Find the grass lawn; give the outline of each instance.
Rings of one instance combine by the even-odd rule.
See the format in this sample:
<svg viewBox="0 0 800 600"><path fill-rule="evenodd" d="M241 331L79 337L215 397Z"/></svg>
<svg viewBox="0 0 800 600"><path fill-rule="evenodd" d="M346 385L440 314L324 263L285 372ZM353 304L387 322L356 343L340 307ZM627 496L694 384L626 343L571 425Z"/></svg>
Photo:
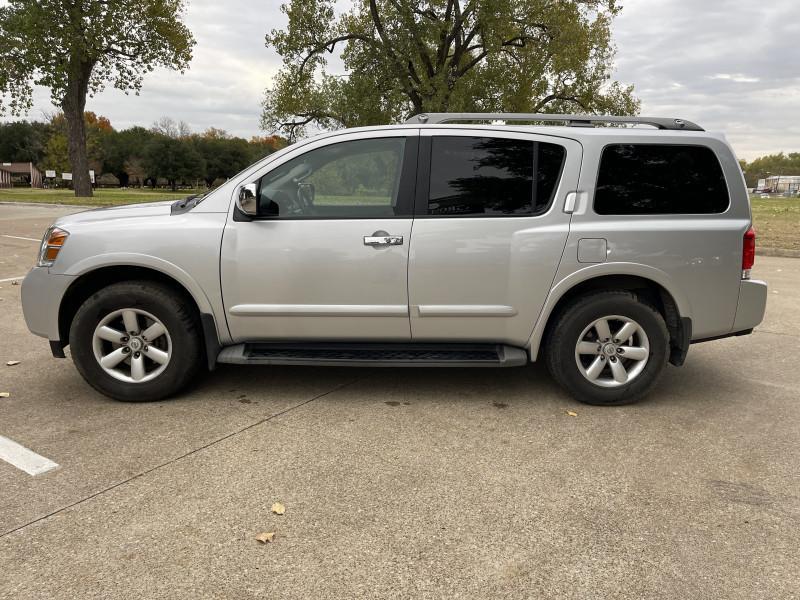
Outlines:
<svg viewBox="0 0 800 600"><path fill-rule="evenodd" d="M751 197L751 203L754 226L757 234L757 240L756 247L789 249L800 250L800 198L763 198Z"/></svg>
<svg viewBox="0 0 800 600"><path fill-rule="evenodd" d="M314 200L314 205L325 206L348 205L361 205L378 206L382 205L386 206L390 205L391 199L385 196L371 196L367 195L359 196L355 196L355 201L353 196L340 196L316 194Z"/></svg>
<svg viewBox="0 0 800 600"><path fill-rule="evenodd" d="M91 206L108 206L155 201L161 200L178 199L198 192L191 190L183 190L176 192L160 189L155 190L130 188L126 189L107 188L94 190L94 195L90 198L76 198L73 191L68 189L47 189L12 188L8 189L0 189L0 202L4 201L46 203Z"/></svg>

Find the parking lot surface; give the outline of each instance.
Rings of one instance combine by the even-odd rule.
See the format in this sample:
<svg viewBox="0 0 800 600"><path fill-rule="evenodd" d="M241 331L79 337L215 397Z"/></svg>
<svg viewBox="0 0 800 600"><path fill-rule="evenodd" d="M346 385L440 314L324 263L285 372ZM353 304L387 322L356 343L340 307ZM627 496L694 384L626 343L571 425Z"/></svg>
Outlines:
<svg viewBox="0 0 800 600"><path fill-rule="evenodd" d="M369 369L221 366L175 400L137 405L118 403L97 394L80 377L70 361L52 358L46 341L27 332L21 313L19 287L11 283L34 263L38 240L53 217L73 209L0 205L0 330L0 400L0 434L60 465L35 477L0 460L0 598L721 598L796 598L800 586L800 259L758 257L754 275L771 283L766 320L753 335L692 346L684 368L669 367L654 394L642 404L614 409L576 404L552 382L541 365L512 369ZM273 543L259 544L257 534L276 531ZM275 501L286 505L284 516L270 512Z"/></svg>

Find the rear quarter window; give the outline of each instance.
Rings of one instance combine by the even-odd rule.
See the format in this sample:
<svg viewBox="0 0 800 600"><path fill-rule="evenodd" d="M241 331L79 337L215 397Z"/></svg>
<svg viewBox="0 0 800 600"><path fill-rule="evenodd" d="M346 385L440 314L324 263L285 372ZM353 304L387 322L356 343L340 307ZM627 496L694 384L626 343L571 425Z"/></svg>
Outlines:
<svg viewBox="0 0 800 600"><path fill-rule="evenodd" d="M713 214L725 212L729 205L729 195L723 172L715 153L709 147L690 145L619 144L606 146L601 157L594 201L595 213L607 215L690 214Z"/></svg>

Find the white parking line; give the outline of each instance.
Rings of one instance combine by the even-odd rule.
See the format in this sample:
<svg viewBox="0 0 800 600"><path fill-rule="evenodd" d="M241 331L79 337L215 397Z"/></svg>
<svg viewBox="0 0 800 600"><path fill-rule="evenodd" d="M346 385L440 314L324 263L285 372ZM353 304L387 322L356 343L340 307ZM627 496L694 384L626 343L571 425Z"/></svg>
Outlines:
<svg viewBox="0 0 800 600"><path fill-rule="evenodd" d="M23 276L7 278L5 279L0 279L0 283L12 281L20 280L24 279L25 276L23 274Z"/></svg>
<svg viewBox="0 0 800 600"><path fill-rule="evenodd" d="M41 242L41 239L37 239L33 238L18 236L2 234L0 234L0 237L10 238L35 242Z"/></svg>
<svg viewBox="0 0 800 600"><path fill-rule="evenodd" d="M57 468L58 464L46 458L39 455L25 447L3 436L0 436L0 459L19 469L24 471L30 475L35 476Z"/></svg>

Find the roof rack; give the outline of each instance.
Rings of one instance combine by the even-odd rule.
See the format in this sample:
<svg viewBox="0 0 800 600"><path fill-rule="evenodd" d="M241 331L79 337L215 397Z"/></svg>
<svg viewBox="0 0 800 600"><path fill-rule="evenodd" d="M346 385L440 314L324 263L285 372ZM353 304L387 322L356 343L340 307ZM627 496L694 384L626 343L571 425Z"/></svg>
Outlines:
<svg viewBox="0 0 800 600"><path fill-rule="evenodd" d="M434 124L451 123L461 121L538 121L547 122L551 121L562 122L574 127L592 127L597 123L645 124L663 130L705 131L699 125L682 119L674 118L627 116L583 115L520 113L424 113L413 116L406 121L406 123L427 124Z"/></svg>

